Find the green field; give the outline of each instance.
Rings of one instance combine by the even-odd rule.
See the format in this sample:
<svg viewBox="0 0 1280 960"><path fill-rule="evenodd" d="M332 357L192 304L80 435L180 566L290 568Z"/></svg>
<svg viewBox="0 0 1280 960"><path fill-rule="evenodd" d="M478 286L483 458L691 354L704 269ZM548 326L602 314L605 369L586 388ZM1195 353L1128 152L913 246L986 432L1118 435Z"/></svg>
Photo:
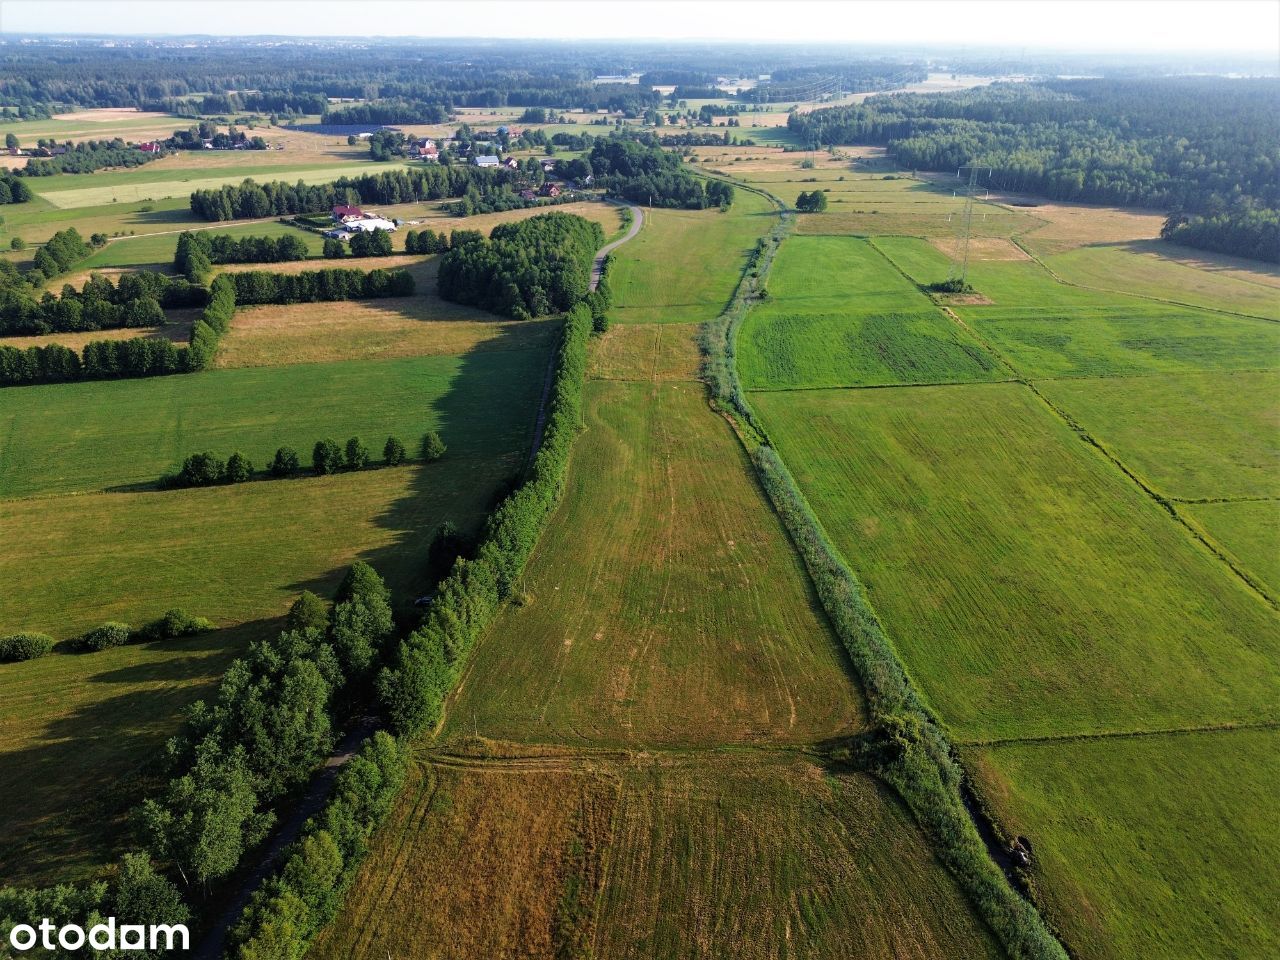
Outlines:
<svg viewBox="0 0 1280 960"><path fill-rule="evenodd" d="M502 613L477 651L449 717L445 735L480 734L501 739L580 744L676 745L809 740L844 733L860 725L861 707L841 655L781 527L749 474L750 467L727 425L708 410L700 382L648 384L593 380L587 388L587 431L578 441L564 499L521 584L522 600Z"/></svg>
<svg viewBox="0 0 1280 960"><path fill-rule="evenodd" d="M1280 594L1280 500L1266 500L1219 503L1179 504L1176 510L1200 527L1242 567L1268 587L1273 595Z"/></svg>
<svg viewBox="0 0 1280 960"><path fill-rule="evenodd" d="M163 264L167 269L172 263L179 231L116 239L87 259L75 265L75 272L101 268ZM317 257L323 248L323 239L321 235L276 222L256 222L251 224L229 224L216 226L211 232L241 238L249 236L264 237L295 236L305 243L310 254ZM208 228L209 224L194 225L201 229ZM60 277L54 284L62 282Z"/></svg>
<svg viewBox="0 0 1280 960"><path fill-rule="evenodd" d="M1195 268L1160 255L1169 252L1187 254L1195 252L1154 241L1140 243L1086 247L1045 258L1045 264L1066 281L1103 289L1186 303L1210 309L1242 313L1280 321L1280 291L1276 269L1259 264L1257 269L1269 282L1253 282L1225 273Z"/></svg>
<svg viewBox="0 0 1280 960"><path fill-rule="evenodd" d="M980 384L891 390L760 393L752 401L821 519L860 577L913 677L947 725L964 741L1277 719L1280 679L1269 665L1280 648L1275 612L1019 384Z"/></svg>
<svg viewBox="0 0 1280 960"><path fill-rule="evenodd" d="M1032 843L1037 896L1080 960L1185 960L1192 957L1219 960L1253 960L1280 955L1280 841L1274 819L1275 798L1280 789L1280 735L1274 729L1029 744L1009 744L967 754L985 799L1008 834L1026 836Z"/></svg>
<svg viewBox="0 0 1280 960"><path fill-rule="evenodd" d="M750 313L737 339L738 368L746 388L774 389L946 382L994 379L1002 374L993 358L979 343L944 315L865 240L832 237L794 237L782 246L769 279L769 299Z"/></svg>
<svg viewBox="0 0 1280 960"><path fill-rule="evenodd" d="M621 249L609 277L615 305L610 315L619 322L654 322L677 323L705 322L723 311L739 279L745 259L759 237L765 235L775 222L770 203L757 195L740 189L728 213L723 214L716 210L689 211L661 209L645 210L645 224L638 236Z"/></svg>
<svg viewBox="0 0 1280 960"><path fill-rule="evenodd" d="M515 447L529 428L547 357L543 350L486 351L467 357L443 356L212 371L186 376L13 388L4 391L0 420L0 496L12 497L149 484L190 454L208 448L225 456L239 448L261 469L280 445L294 446L305 459L318 438L362 436L372 449L392 433L411 441L429 429L439 429L455 457L484 460L496 446Z"/></svg>
<svg viewBox="0 0 1280 960"><path fill-rule="evenodd" d="M1272 372L1201 373L1161 376L1045 381L1038 386L1041 391L1158 492L1167 497L1187 499L1280 496L1280 371Z"/></svg>

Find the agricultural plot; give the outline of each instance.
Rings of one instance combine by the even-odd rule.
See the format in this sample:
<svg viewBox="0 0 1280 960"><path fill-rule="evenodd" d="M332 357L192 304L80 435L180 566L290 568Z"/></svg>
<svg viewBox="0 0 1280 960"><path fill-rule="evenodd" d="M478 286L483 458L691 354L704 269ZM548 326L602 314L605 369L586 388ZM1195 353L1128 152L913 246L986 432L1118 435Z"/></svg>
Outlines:
<svg viewBox="0 0 1280 960"><path fill-rule="evenodd" d="M1280 371L1267 372L1203 373L1146 377L1060 380L1040 382L1039 389L1160 494L1177 499L1280 497Z"/></svg>
<svg viewBox="0 0 1280 960"><path fill-rule="evenodd" d="M768 302L750 312L737 341L740 377L749 389L775 389L947 382L995 379L1002 375L995 360L981 345L939 311L879 253L865 241L852 238L793 237L782 246L770 276Z"/></svg>
<svg viewBox="0 0 1280 960"><path fill-rule="evenodd" d="M1246 277L1241 271L1215 272L1194 267L1161 255L1179 248L1157 241L1116 246L1090 246L1045 258L1046 265L1066 281L1104 290L1142 295L1210 309L1280 320L1280 287L1276 286L1280 270L1259 265L1255 277Z"/></svg>
<svg viewBox="0 0 1280 960"><path fill-rule="evenodd" d="M646 381L673 380L695 380L699 374L700 358L695 340L698 329L697 324L615 324L595 340L589 359L588 376L596 379Z"/></svg>
<svg viewBox="0 0 1280 960"><path fill-rule="evenodd" d="M1276 719L1280 683L1270 666L1280 645L1275 612L1019 384L979 384L876 391L815 391L756 394L753 400L781 451L827 529L859 575L915 681L959 740L977 740L1154 729Z"/></svg>
<svg viewBox="0 0 1280 960"><path fill-rule="evenodd" d="M168 272L171 268L180 230L116 239L75 267L77 273L102 268L148 266ZM306 244L309 254L316 257L322 252L323 236L274 221L248 223L232 223L220 225L213 232L239 238L248 236L263 237L295 236ZM60 276L51 283L58 287L65 281ZM204 229L211 225L202 222L197 228ZM269 269L276 269L280 264L270 264Z"/></svg>
<svg viewBox="0 0 1280 960"><path fill-rule="evenodd" d="M60 142L111 139L117 137L132 141L171 136L175 130L184 129L192 124L192 119L159 112L149 112L128 108L103 108L56 115L49 119L5 123L0 126L4 133L14 133L22 147L34 147L40 139L53 138Z"/></svg>
<svg viewBox="0 0 1280 960"><path fill-rule="evenodd" d="M768 507L728 426L708 410L702 384L590 381L587 390L587 430L577 442L563 502L529 566L516 602L503 612L476 651L459 693L448 710L447 737L473 733L500 739L582 745L690 746L738 742L804 742L848 732L860 726L861 702L783 529Z"/></svg>
<svg viewBox="0 0 1280 960"><path fill-rule="evenodd" d="M427 763L415 767L386 826L380 831L337 919L307 954L317 958L384 960L387 955L437 960L470 958L579 956L592 939L595 901L617 793L616 783L573 764L552 758L528 763L459 766Z"/></svg>
<svg viewBox="0 0 1280 960"><path fill-rule="evenodd" d="M658 209L645 211L645 224L638 236L626 245L625 255L620 255L609 277L615 304L610 316L621 323L696 323L712 319L724 309L739 279L743 263L758 238L766 234L775 223L771 203L759 196L740 189L728 213L722 214L716 210L691 211Z"/></svg>
<svg viewBox="0 0 1280 960"><path fill-rule="evenodd" d="M700 758L696 764L657 763L625 775L597 924L596 956L615 958L734 956L744 958L814 957L911 958L963 957L970 960L1001 955L948 874L934 858L909 815L885 791L864 775L832 775L802 759Z"/></svg>
<svg viewBox="0 0 1280 960"><path fill-rule="evenodd" d="M1036 896L1073 951L1082 960L1117 960L1135 957L1168 960L1196 957L1251 960L1280 953L1280 921L1274 907L1280 895L1280 845L1275 828L1274 799L1280 788L1280 735L1274 729L1233 731L1063 742L1007 744L965 753L988 805L1009 836L1023 835L1032 842Z"/></svg>
<svg viewBox="0 0 1280 960"><path fill-rule="evenodd" d="M0 791L7 800L0 814L0 873L8 884L46 885L88 879L116 858L129 828L129 813L155 785L147 762L161 756L166 741L178 727L183 709L195 700L209 695L230 660L276 623L255 622L186 639L115 648L89 655L56 655L25 663L0 665ZM115 578L117 568L103 569L102 576Z"/></svg>
<svg viewBox="0 0 1280 960"><path fill-rule="evenodd" d="M1176 505L1177 512L1200 528L1242 568L1261 582L1275 595L1280 594L1280 499L1215 503L1181 504Z"/></svg>
<svg viewBox="0 0 1280 960"><path fill-rule="evenodd" d="M410 440L438 428L456 458L485 460L495 449L519 449L531 424L546 365L545 350L482 351L466 357L444 356L212 371L195 375L13 388L6 390L0 420L0 496L13 497L149 484L192 452L209 449L226 455L238 448L262 468L280 445L289 445L306 455L318 438L361 436L371 445L392 433Z"/></svg>

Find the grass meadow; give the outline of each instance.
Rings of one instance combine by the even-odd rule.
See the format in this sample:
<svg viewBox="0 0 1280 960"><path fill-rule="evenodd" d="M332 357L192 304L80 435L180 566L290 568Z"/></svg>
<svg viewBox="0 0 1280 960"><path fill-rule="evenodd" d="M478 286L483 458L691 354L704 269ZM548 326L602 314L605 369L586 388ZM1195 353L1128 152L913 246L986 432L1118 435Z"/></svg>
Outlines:
<svg viewBox="0 0 1280 960"><path fill-rule="evenodd" d="M611 317L621 323L699 323L713 318L724 309L740 277L745 260L758 238L766 234L775 222L770 203L757 195L740 190L727 214L714 210L690 211L661 209L645 210L645 223L639 235L622 248L609 277L614 302Z"/></svg>
<svg viewBox="0 0 1280 960"><path fill-rule="evenodd" d="M1280 788L1280 734L1275 729L1005 745L965 753L985 800L1008 835L1025 835L1032 843L1037 898L1080 960L1219 958L1223 960L1248 960L1280 954L1280 919L1274 907L1280 896L1280 839L1275 828L1274 799Z"/></svg>
<svg viewBox="0 0 1280 960"><path fill-rule="evenodd" d="M1276 719L1280 682L1268 665L1280 647L1275 611L1204 550L1104 458L1083 443L1021 384L988 384L875 391L813 391L757 394L753 401L814 508L864 584L909 670L943 720L961 740L1095 733Z"/></svg>
<svg viewBox="0 0 1280 960"><path fill-rule="evenodd" d="M450 707L446 735L474 732L499 739L584 745L687 746L730 742L803 741L849 732L862 724L860 698L783 529L750 475L750 466L727 425L709 411L701 383L636 383L591 381L587 390L587 430L578 440L563 502L525 573L518 601L505 609L476 651L459 693Z"/></svg>
<svg viewBox="0 0 1280 960"><path fill-rule="evenodd" d="M1253 497L1280 497L1280 372L1227 372L1044 381L1037 387L1158 492L1169 498L1190 499Z"/></svg>
<svg viewBox="0 0 1280 960"><path fill-rule="evenodd" d="M1274 595L1280 593L1280 501L1273 499L1266 500L1216 503L1178 504L1176 510L1205 532L1244 569L1267 586Z"/></svg>

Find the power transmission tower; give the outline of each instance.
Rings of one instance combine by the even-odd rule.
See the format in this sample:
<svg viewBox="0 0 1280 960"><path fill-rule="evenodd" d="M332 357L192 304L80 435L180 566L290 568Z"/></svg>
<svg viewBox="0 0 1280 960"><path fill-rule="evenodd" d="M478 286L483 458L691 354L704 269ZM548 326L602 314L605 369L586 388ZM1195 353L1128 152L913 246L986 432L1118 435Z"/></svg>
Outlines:
<svg viewBox="0 0 1280 960"><path fill-rule="evenodd" d="M964 208L958 222L956 253L952 260L949 279L959 281L960 288L963 289L967 281L974 200L976 184L977 168L971 166L969 179L966 187Z"/></svg>

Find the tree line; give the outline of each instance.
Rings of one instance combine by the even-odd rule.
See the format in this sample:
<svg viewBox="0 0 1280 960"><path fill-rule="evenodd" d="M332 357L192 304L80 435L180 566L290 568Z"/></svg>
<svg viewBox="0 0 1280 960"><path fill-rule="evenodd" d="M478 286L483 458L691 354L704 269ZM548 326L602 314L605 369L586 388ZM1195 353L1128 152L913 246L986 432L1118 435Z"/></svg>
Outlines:
<svg viewBox="0 0 1280 960"><path fill-rule="evenodd" d="M21 284L0 288L0 335L6 336L93 331L107 329L159 326L166 321L162 308L199 306L205 303L208 295L205 289L181 279L167 277L152 271L138 271L120 275L114 285L109 277L93 273L78 292L71 284L64 284L59 297L47 292L37 301L32 291Z"/></svg>
<svg viewBox="0 0 1280 960"><path fill-rule="evenodd" d="M89 173L108 167L136 167L160 158L162 152L145 152L128 145L119 137L111 140L68 142L59 148L66 151L46 158L34 156L28 159L26 165L13 171L11 175L17 177L37 177L50 176L62 173Z"/></svg>
<svg viewBox="0 0 1280 960"><path fill-rule="evenodd" d="M324 268L285 274L266 271L251 271L223 274L233 285L237 305L286 304L407 296L414 292L415 282L412 275L405 269L376 269L368 271L344 268Z"/></svg>
<svg viewBox="0 0 1280 960"><path fill-rule="evenodd" d="M556 212L494 227L488 240L477 234L466 237L455 231L451 248L441 259L437 279L438 292L443 298L524 320L566 310L587 295L595 252L603 243L603 232L599 224L574 215Z"/></svg>
<svg viewBox="0 0 1280 960"><path fill-rule="evenodd" d="M596 138L586 159L597 182L612 194L636 203L662 207L701 209L711 206L727 209L733 200L734 189L730 184L717 180L705 181L697 177L685 167L679 155L662 149L657 140L650 135L644 138L618 137Z"/></svg>
<svg viewBox="0 0 1280 960"><path fill-rule="evenodd" d="M877 96L859 105L791 114L787 125L803 142L813 145L869 143L886 145L901 166L931 170L979 169L979 184L999 189L1035 193L1059 200L1162 207L1174 214L1168 235L1180 242L1273 261L1280 257L1268 225L1280 204L1280 117L1273 107L1280 96L1280 80L1185 77L1180 78L1064 80L1029 84L1001 84L956 94Z"/></svg>
<svg viewBox="0 0 1280 960"><path fill-rule="evenodd" d="M188 277L193 282L200 282L209 275L213 264L254 263L272 263L305 260L308 255L306 243L295 234L289 233L278 237L250 236L239 238L207 231L185 231L178 237L173 264L175 271Z"/></svg>

